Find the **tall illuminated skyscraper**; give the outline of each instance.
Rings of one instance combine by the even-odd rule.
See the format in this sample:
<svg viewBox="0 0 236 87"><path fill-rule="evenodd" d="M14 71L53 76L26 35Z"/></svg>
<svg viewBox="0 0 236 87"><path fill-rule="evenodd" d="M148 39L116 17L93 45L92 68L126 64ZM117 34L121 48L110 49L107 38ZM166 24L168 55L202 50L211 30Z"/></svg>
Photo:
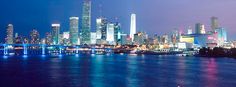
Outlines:
<svg viewBox="0 0 236 87"><path fill-rule="evenodd" d="M107 32L106 36L107 34L106 38L107 36L106 41L110 44L114 44L115 39L114 36L115 30L114 32L115 26L113 23L108 23L107 26Z"/></svg>
<svg viewBox="0 0 236 87"><path fill-rule="evenodd" d="M130 31L130 37L132 38L132 42L134 39L134 34L136 34L136 14L131 14L131 18Z"/></svg>
<svg viewBox="0 0 236 87"><path fill-rule="evenodd" d="M60 41L59 42L60 38L59 40L60 34L60 24L52 24L52 41L53 43L51 44L55 45L59 45Z"/></svg>
<svg viewBox="0 0 236 87"><path fill-rule="evenodd" d="M82 26L80 40L81 40L81 44L90 44L90 39L91 35L90 37L91 25L91 0L84 0L83 6L82 19Z"/></svg>
<svg viewBox="0 0 236 87"><path fill-rule="evenodd" d="M96 31L97 39L101 39L106 40L106 32L107 22L106 18L101 18L103 17L99 18L96 20Z"/></svg>
<svg viewBox="0 0 236 87"><path fill-rule="evenodd" d="M78 29L79 25L78 24L79 18L77 17L70 17L70 37L69 35L70 40L70 44L73 45L78 45L78 34L79 36Z"/></svg>
<svg viewBox="0 0 236 87"><path fill-rule="evenodd" d="M211 17L211 27L214 32L217 28L219 28L218 19L217 17Z"/></svg>
<svg viewBox="0 0 236 87"><path fill-rule="evenodd" d="M114 26L114 33L115 43L117 44L121 44L121 24L117 22L116 22Z"/></svg>
<svg viewBox="0 0 236 87"><path fill-rule="evenodd" d="M218 45L221 46L226 42L227 42L227 32L225 28L221 27L217 29L214 30L217 32L218 41L217 39L218 42Z"/></svg>
<svg viewBox="0 0 236 87"><path fill-rule="evenodd" d="M13 37L14 39L13 34L13 26L14 25L10 24L7 26L7 30L6 43L9 44L13 44Z"/></svg>

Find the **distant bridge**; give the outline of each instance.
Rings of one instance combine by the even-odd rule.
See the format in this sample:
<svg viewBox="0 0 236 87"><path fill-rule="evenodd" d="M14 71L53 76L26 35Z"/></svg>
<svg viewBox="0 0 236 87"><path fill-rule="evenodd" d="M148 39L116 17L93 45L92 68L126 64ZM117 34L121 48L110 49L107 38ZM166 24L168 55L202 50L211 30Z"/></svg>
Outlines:
<svg viewBox="0 0 236 87"><path fill-rule="evenodd" d="M43 55L54 54L58 55L67 54L72 54L89 53L93 54L100 53L110 53L112 52L112 48L111 47L107 47L101 48L94 46L84 46L80 45L72 46L54 45L38 44L0 44L0 55L2 55L6 56L11 54L18 55Z"/></svg>

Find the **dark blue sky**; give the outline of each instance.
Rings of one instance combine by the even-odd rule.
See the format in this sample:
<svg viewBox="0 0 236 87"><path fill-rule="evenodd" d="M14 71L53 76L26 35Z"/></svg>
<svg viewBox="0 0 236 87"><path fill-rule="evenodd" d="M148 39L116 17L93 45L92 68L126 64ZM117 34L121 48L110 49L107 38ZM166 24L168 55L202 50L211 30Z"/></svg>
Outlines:
<svg viewBox="0 0 236 87"><path fill-rule="evenodd" d="M236 34L236 0L92 0L92 30L95 31L95 18L100 16L99 9L99 5L102 4L102 15L106 17L111 21L115 21L116 16L118 19L118 21L122 23L122 28L125 33L129 33L130 13L137 13L137 25L138 31L144 31L150 34L156 33L160 35L163 34L168 33L175 28L179 28L183 31L186 31L186 27L190 26L194 27L194 23L200 22L205 24L208 31L210 27L210 17L213 16L219 17L220 23L221 26L226 27L229 33L229 39L236 39L235 32ZM18 34L28 35L30 31L34 28L39 29L41 36L44 36L45 32L49 32L51 29L51 23L60 23L62 27L61 30L65 31L69 29L69 16L77 16L81 17L82 7L82 0L0 0L0 30L1 38L5 37L6 24L10 23L14 24L15 33L16 32L20 33Z"/></svg>

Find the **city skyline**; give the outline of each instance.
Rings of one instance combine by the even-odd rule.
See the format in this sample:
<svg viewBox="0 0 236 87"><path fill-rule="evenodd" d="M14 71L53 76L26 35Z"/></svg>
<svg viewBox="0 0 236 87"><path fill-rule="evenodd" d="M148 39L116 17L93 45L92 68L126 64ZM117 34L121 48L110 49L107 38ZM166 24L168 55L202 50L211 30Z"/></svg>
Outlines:
<svg viewBox="0 0 236 87"><path fill-rule="evenodd" d="M103 1L92 1L92 14L92 27L92 31L96 30L95 24L96 26L95 18L97 18L101 15L107 18L111 21L115 21L117 17L119 22L121 22L122 29L125 33L129 33L129 29L130 25L130 20L129 15L133 12L137 14L137 31L146 31L147 33L152 35L156 33L160 35L167 33L175 28L177 28L183 31L187 32L187 30L188 26L192 26L193 29L196 22L197 23L201 23L205 25L206 25L206 31L212 30L211 29L210 17L215 16L219 18L218 20L220 25L218 26L226 27L226 29L229 33L230 40L234 40L235 38L234 36L233 38L234 24L228 25L229 21L224 18L227 18L231 16L220 16L219 17L220 13L219 14L209 15L215 12L212 12L202 11L206 13L206 14L202 16L199 16L199 18L195 19L196 15L188 15L185 20L192 21L187 23L175 22L176 21L182 21L175 18L172 19L167 21L171 21L166 25L161 23L165 23L167 20L163 19L158 19L159 15L153 16L149 16L151 15L155 15L156 12L160 12L158 11L149 12L154 14L145 14L150 17L147 17L140 13L140 8L136 8L137 6L135 5L140 4L141 1L137 1L133 3L130 3L130 1L111 1L114 2L110 4L117 3L122 4L122 3L128 6L128 7L123 8L121 7L117 7L107 8L109 2L112 2L110 1L105 0ZM27 35L31 30L35 28L39 30L40 34L43 35L47 32L50 31L50 25L53 23L60 23L61 25L61 31L69 31L69 22L68 17L62 16L62 14L56 14L54 14L58 12L53 13L53 15L48 12L48 15L46 14L42 17L46 16L52 15L50 16L55 16L55 18L49 18L42 21L44 22L31 23L27 23L28 21L24 22L25 20L21 23L16 22L22 18L17 19L15 19L19 17L14 16L10 17L6 17L7 19L3 18L4 20L0 22L1 31L5 33L6 28L5 30L6 25L10 23L14 25L14 33L16 32L20 34ZM76 5L72 6L67 6L73 9L77 8L75 9L78 11L65 12L64 14L75 14L72 16L75 16L82 17L82 3L84 2L72 1L73 2L77 2ZM114 11L118 10L117 12L121 11L126 10L126 15L118 17L119 14L114 15L115 12L109 11L109 9L113 9L111 8L115 9ZM67 5L62 3L64 1L51 1L51 4L56 6L54 9L61 7L60 5ZM27 20L31 20L33 19L38 20L41 18L36 16L34 17L29 16L29 19L26 15L25 19ZM222 14L228 14L224 11L220 11L222 10L216 8L218 7L214 5L211 5L211 7L217 7L213 10L220 10L217 12L222 12ZM225 1L227 2L224 2L229 4L228 8L232 7L231 5L232 3L236 3L235 1ZM151 17L153 17L153 19L151 19L147 22L148 24L143 23L145 19L146 20ZM176 4L190 3L187 1L181 1ZM169 19L173 17L173 15L169 15L171 16L161 16L168 19ZM145 8L149 8L153 6L152 5L151 3L150 6L143 6L141 9ZM218 3L221 1L216 1L212 3L215 4L222 5ZM24 30L28 31L27 33L23 32L20 30ZM170 4L174 4L168 1L165 3ZM56 10L51 10L48 7L49 11L58 11ZM32 14L41 13L39 12L33 12ZM6 36L2 37L1 36L2 40L3 41L5 37ZM46 2L48 1L40 1L40 3ZM16 11L11 13L20 13ZM58 18L59 15L63 17L62 18ZM213 1L211 0L207 0L206 3L210 1ZM6 13L10 13L8 9ZM163 28L163 25L167 26L165 27L167 28ZM6 6L6 8L13 9ZM44 8L38 8L38 10L42 9ZM177 12L178 14L182 13L181 12ZM4 1L5 3L10 1ZM161 2L159 1L153 1L156 2ZM206 4L202 3L203 6ZM193 11L191 14L196 12ZM100 8L102 10L99 12ZM124 14L125 13L120 13L120 14ZM78 25L81 27L81 24ZM149 27L153 27L154 28L149 28ZM219 5L218 8L221 7ZM173 11L169 11L170 13ZM65 8L64 10L61 11L65 11ZM4 7L1 8L4 9ZM18 2L21 3L23 2ZM148 3L143 3L146 4ZM30 9L25 9L28 10ZM183 11L186 12L188 11ZM233 19L232 17L231 20ZM64 21L59 21L62 20ZM155 22L158 21L160 22ZM174 21L173 23L171 22ZM44 23L47 22L46 24ZM38 26L41 25L43 26ZM156 32L151 32L154 31Z"/></svg>

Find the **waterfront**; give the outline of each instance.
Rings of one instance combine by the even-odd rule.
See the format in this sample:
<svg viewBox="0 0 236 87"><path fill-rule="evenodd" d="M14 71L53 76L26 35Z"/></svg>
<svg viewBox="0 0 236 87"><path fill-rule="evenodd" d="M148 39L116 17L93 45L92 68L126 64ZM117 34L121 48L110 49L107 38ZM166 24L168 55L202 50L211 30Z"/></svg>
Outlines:
<svg viewBox="0 0 236 87"><path fill-rule="evenodd" d="M146 55L142 55L138 56L132 55L112 55L89 55L67 56L51 57L53 56L18 57L0 57L0 87L39 87L82 87L178 87L176 86L185 87L234 87L236 84L236 59L230 58L210 58L192 57L170 56Z"/></svg>

